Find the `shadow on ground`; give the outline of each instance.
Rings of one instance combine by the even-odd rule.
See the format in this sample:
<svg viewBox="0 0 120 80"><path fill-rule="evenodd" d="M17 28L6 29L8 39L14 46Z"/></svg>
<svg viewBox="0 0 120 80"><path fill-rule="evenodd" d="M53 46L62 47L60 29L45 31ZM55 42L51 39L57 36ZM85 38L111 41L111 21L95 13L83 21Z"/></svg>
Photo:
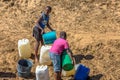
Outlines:
<svg viewBox="0 0 120 80"><path fill-rule="evenodd" d="M87 79L90 80L100 80L103 76L103 74L98 74L96 75L91 76Z"/></svg>
<svg viewBox="0 0 120 80"><path fill-rule="evenodd" d="M0 78L15 78L16 76L16 74L11 72L0 72Z"/></svg>
<svg viewBox="0 0 120 80"><path fill-rule="evenodd" d="M94 56L92 55L84 55L78 54L73 56L77 65L78 64L82 61L80 60L84 60L82 59L90 60L94 58Z"/></svg>
<svg viewBox="0 0 120 80"><path fill-rule="evenodd" d="M90 76L89 76L87 80L100 80L103 76L103 74L96 74L98 75ZM67 80L74 80L73 76L72 76Z"/></svg>
<svg viewBox="0 0 120 80"><path fill-rule="evenodd" d="M26 80L26 79L29 80L35 80L35 73L32 73L32 71L28 77L24 77L24 75L22 76L17 75L18 77Z"/></svg>

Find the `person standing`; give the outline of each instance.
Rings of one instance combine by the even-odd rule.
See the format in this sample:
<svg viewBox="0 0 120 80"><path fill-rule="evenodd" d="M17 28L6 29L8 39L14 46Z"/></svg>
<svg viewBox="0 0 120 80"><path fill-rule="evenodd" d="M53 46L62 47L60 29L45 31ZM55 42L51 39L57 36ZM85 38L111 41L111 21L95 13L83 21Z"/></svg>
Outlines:
<svg viewBox="0 0 120 80"><path fill-rule="evenodd" d="M39 45L41 44L42 47L43 43L42 35L44 32L44 30L46 26L52 31L53 31L53 30L50 25L49 22L49 15L52 10L53 9L49 6L47 6L44 11L44 13L43 11L40 17L37 21L33 29L33 37L34 37L36 41L35 46L35 61L39 62L37 61L39 61L38 58L38 53Z"/></svg>

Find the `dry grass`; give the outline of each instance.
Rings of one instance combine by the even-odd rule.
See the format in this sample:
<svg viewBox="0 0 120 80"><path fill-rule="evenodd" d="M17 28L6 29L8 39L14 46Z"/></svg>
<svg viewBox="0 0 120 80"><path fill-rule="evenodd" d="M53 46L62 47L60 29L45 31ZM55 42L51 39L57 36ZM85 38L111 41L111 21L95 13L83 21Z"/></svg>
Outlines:
<svg viewBox="0 0 120 80"><path fill-rule="evenodd" d="M36 2L33 1L35 0L0 0L0 47L1 45L0 52L0 80L23 80L23 79L18 77L17 74L16 68L17 62L19 59L17 45L17 41L20 39L24 38L28 38L30 41L32 49L33 51L34 43L34 39L32 36L32 29L36 21L40 14L40 13L46 5L49 5L53 7L53 10L51 14L51 18L50 22L52 27L57 31L57 35L62 30L66 31L68 35L68 40L71 48L75 56L76 55L81 55L77 58L80 58L78 63L80 62L90 68L90 79L93 80L119 80L120 78L120 50L119 52L120 46L120 1L118 0L72 0L74 1L66 0L36 0ZM53 79L53 69L51 65L49 69L51 80ZM32 79L24 79L26 80L33 80L35 69L35 68L37 64L34 64L32 69L33 75ZM63 77L64 80L68 80L68 77ZM48 31L48 29L45 30Z"/></svg>

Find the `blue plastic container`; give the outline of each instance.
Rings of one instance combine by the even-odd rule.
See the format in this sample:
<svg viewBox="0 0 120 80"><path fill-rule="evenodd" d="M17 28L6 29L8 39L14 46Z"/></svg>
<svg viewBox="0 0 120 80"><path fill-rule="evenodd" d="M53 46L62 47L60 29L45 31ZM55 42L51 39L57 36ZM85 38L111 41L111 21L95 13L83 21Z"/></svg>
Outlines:
<svg viewBox="0 0 120 80"><path fill-rule="evenodd" d="M45 45L46 44L51 44L55 41L57 37L56 36L56 32L54 31L50 31L52 32L48 32L42 35L42 37Z"/></svg>
<svg viewBox="0 0 120 80"><path fill-rule="evenodd" d="M18 76L21 77L29 77L30 75L31 69L33 64L30 60L22 59L18 61L17 69L18 73Z"/></svg>
<svg viewBox="0 0 120 80"><path fill-rule="evenodd" d="M88 78L88 74L89 76L90 69L85 66L80 64L77 69L74 77L74 80L87 80Z"/></svg>

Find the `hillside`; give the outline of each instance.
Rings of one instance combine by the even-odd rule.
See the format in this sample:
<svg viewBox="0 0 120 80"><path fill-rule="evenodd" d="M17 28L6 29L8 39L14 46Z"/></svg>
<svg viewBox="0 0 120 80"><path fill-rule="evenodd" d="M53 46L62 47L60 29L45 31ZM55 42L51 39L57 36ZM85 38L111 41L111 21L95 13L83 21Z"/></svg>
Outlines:
<svg viewBox="0 0 120 80"><path fill-rule="evenodd" d="M46 5L50 5L53 9L50 18L51 27L52 27L57 31L57 35L62 30L66 31L68 36L67 39L74 54L77 60L78 57L78 59L77 63L81 63L85 65L90 68L90 76L91 80L119 80L120 78L120 25L120 1L118 0L65 0L0 0L0 80L25 80L23 79L18 77L17 74L16 67L18 59L19 61L18 50L18 40L23 38L27 38L30 40L32 51L34 48L34 44L35 40L32 36L32 30L36 20L37 20ZM53 80L53 69L50 65L50 68L49 68L51 80ZM32 69L33 75L35 71L35 68L37 64L34 64ZM29 79L24 79L27 80L32 80L34 79L34 75ZM63 80L68 80L68 77L63 77ZM50 31L47 29L46 27L46 31ZM34 53L34 51L31 52Z"/></svg>

